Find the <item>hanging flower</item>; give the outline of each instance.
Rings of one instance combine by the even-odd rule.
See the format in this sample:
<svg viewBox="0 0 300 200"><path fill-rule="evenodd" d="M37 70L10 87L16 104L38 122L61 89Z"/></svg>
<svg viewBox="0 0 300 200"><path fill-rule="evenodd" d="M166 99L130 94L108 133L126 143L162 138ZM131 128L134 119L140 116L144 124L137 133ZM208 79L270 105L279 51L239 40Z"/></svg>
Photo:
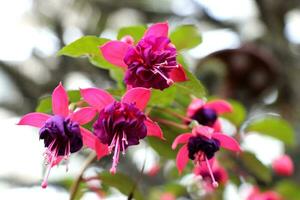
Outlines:
<svg viewBox="0 0 300 200"><path fill-rule="evenodd" d="M177 62L176 58L177 54L176 47L173 45L168 37L168 23L158 23L149 27L146 31L142 39L135 46L132 37L126 36L119 41L110 41L101 46L100 49L105 59L113 64L123 68L126 72L124 82L130 87L138 87L153 88L162 90L168 87L175 82L179 82L187 80L185 73L181 65Z"/></svg>
<svg viewBox="0 0 300 200"><path fill-rule="evenodd" d="M83 144L93 149L95 149L97 141L94 135L82 127L81 126L91 121L94 117L96 113L95 109L91 107L82 108L75 112L70 112L68 105L69 102L67 94L61 83L55 88L52 94L52 110L54 115L50 115L36 112L27 114L20 119L18 125L28 125L40 128L39 135L39 139L43 139L46 150L44 154L46 163L48 166L45 176L42 183L42 187L46 188L48 184L48 177L52 167L60 163L62 159L68 160L70 154L78 151L82 148ZM108 153L103 147L101 152L98 152L99 158ZM97 144L97 146L101 146L101 144Z"/></svg>
<svg viewBox="0 0 300 200"><path fill-rule="evenodd" d="M217 131L221 131L221 126L220 122L218 118L218 115L225 113L232 112L232 106L227 102L223 100L214 100L207 102L206 102L201 99L195 98L190 104L188 107L186 115L192 120L195 120L200 124L204 126L208 126L214 128L216 132Z"/></svg>
<svg viewBox="0 0 300 200"><path fill-rule="evenodd" d="M210 172L210 168L207 167L207 165L201 165L203 166L197 165L194 169L194 174L201 177L203 181L204 189L205 187L206 191L211 191L215 189L213 186L213 180ZM211 167L211 171L215 180L218 184L224 185L227 183L228 179L228 175L226 171L217 161L218 160L213 159L211 162L212 166Z"/></svg>
<svg viewBox="0 0 300 200"><path fill-rule="evenodd" d="M276 174L282 176L291 176L293 174L294 170L294 165L292 159L287 155L283 155L273 161L272 166L273 169Z"/></svg>
<svg viewBox="0 0 300 200"><path fill-rule="evenodd" d="M139 140L147 136L155 136L161 138L163 138L162 132L159 126L145 115L143 111L147 104L150 98L150 90L145 88L134 88L127 91L120 101L116 101L110 94L103 90L95 88L91 88L87 89L82 89L81 94L85 101L98 110L99 116L93 126L95 134L101 143L109 145L108 147L111 154L113 151L113 163L111 169L110 168L111 173L115 173L119 158L120 151L124 154L126 149L130 146L139 144Z"/></svg>
<svg viewBox="0 0 300 200"><path fill-rule="evenodd" d="M189 159L193 160L196 167L201 167L205 164L211 177L213 187L217 187L218 185L217 181L216 181L211 168L212 163L215 153L222 147L229 150L237 152L241 151L240 147L236 140L222 133L216 132L212 128L205 126L197 126L193 128L192 133L185 133L180 135L176 137L172 145L172 149L176 148L178 144L184 144L180 149L177 155L176 163L179 173L181 173L187 164Z"/></svg>

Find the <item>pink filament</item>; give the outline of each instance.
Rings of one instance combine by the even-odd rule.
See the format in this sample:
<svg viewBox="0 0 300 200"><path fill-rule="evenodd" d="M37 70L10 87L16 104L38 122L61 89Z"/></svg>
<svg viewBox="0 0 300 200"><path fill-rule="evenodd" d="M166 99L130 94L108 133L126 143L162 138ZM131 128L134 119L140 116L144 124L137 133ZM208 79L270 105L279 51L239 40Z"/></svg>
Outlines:
<svg viewBox="0 0 300 200"><path fill-rule="evenodd" d="M59 156L58 155L58 147L56 146L53 151L52 149L53 147L56 141L57 140L53 140L47 148L44 154L46 162L47 168L47 169L42 182L41 185L42 188L46 188L48 185L48 180L52 167L56 165L61 160ZM67 147L65 150L65 154L63 158L64 158L67 162L70 155L70 142L68 142ZM66 170L68 170L68 163L66 166Z"/></svg>
<svg viewBox="0 0 300 200"><path fill-rule="evenodd" d="M210 176L211 176L212 181L212 185L215 189L216 188L218 187L218 183L215 179L213 174L212 171L210 164L206 156L205 155L205 159L207 167L209 171Z"/></svg>
<svg viewBox="0 0 300 200"><path fill-rule="evenodd" d="M168 78L162 73L160 69L163 68L171 69L180 67L177 65L173 66L169 66L167 65L168 63L166 60L165 62L158 64L154 65L154 69L151 71L155 74L159 74L162 78L166 80L168 85L170 85L174 83L174 81L172 79Z"/></svg>
<svg viewBox="0 0 300 200"><path fill-rule="evenodd" d="M109 150L111 154L113 147L114 149L113 161L112 166L110 170L111 173L114 174L116 173L117 166L119 161L119 157L121 148L122 146L122 153L124 156L125 152L125 144L128 145L128 143L126 135L123 131L122 136L116 132L110 145L109 146ZM121 145L120 143L121 141Z"/></svg>

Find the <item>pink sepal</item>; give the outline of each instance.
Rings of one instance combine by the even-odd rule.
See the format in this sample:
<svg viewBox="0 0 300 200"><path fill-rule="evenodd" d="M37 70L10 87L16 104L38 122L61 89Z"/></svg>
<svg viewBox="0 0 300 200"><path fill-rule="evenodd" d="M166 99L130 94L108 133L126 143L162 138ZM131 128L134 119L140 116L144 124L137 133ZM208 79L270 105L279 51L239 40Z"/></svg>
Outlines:
<svg viewBox="0 0 300 200"><path fill-rule="evenodd" d="M145 120L145 124L147 128L147 136L152 136L157 137L161 139L164 139L162 130L161 129L157 123L152 121L152 120L148 118Z"/></svg>
<svg viewBox="0 0 300 200"><path fill-rule="evenodd" d="M214 100L209 102L208 101L205 105L205 107L207 107L213 109L218 113L216 114L221 114L229 112L232 112L233 110L232 106L226 101L222 100Z"/></svg>
<svg viewBox="0 0 300 200"><path fill-rule="evenodd" d="M177 145L180 144L187 143L189 139L192 135L192 133L185 133L178 135L173 142L172 147L172 149L176 149Z"/></svg>
<svg viewBox="0 0 300 200"><path fill-rule="evenodd" d="M134 105L140 109L140 110L144 110L145 106L146 107L151 95L151 90L146 88L138 87L134 88L133 88L127 91L125 95L123 96L121 101L124 103L129 103L127 104L134 103L136 104Z"/></svg>
<svg viewBox="0 0 300 200"><path fill-rule="evenodd" d="M35 112L31 113L29 113L23 116L18 123L18 125L28 125L33 126L39 128L40 128L45 124L46 120L50 118L51 116L47 114Z"/></svg>
<svg viewBox="0 0 300 200"><path fill-rule="evenodd" d="M182 65L179 64L178 68L172 69L170 73L169 74L170 78L175 82L183 82L187 80L187 77L185 72L182 66Z"/></svg>
<svg viewBox="0 0 300 200"><path fill-rule="evenodd" d="M162 22L164 23L157 23L150 26L146 31L144 35L144 37L154 36L157 37L167 37L168 35L168 28L169 30L168 23L166 22Z"/></svg>
<svg viewBox="0 0 300 200"><path fill-rule="evenodd" d="M109 41L100 47L100 52L101 50L102 54L107 61L115 65L119 66L123 68L127 68L127 66L124 62L124 58L128 50L128 48L132 45L130 45L127 43L119 41Z"/></svg>
<svg viewBox="0 0 300 200"><path fill-rule="evenodd" d="M104 90L97 88L89 88L85 89L80 89L80 91L81 95L86 102L93 107L100 111L106 106L111 103L115 101L113 97L107 92Z"/></svg>
<svg viewBox="0 0 300 200"><path fill-rule="evenodd" d="M96 113L96 109L91 107L84 107L86 108L81 108L81 109L73 113L72 113L70 117L71 117L72 121L78 122L81 125L83 125L90 122L95 117Z"/></svg>
<svg viewBox="0 0 300 200"><path fill-rule="evenodd" d="M187 144L185 144L185 145L181 147L177 155L176 159L176 163L178 170L178 171L180 175L187 164L189 159L188 155L188 151Z"/></svg>
<svg viewBox="0 0 300 200"><path fill-rule="evenodd" d="M52 109L54 114L56 115L60 115L64 117L67 117L69 113L69 109L68 106L69 102L68 101L68 97L67 93L61 83L59 83L59 84L54 90L52 94Z"/></svg>
<svg viewBox="0 0 300 200"><path fill-rule="evenodd" d="M221 144L220 143L221 147L222 147L229 150L237 152L241 152L241 149L237 141L231 137L226 135L227 134L219 133L214 133L212 137L215 139L217 139Z"/></svg>

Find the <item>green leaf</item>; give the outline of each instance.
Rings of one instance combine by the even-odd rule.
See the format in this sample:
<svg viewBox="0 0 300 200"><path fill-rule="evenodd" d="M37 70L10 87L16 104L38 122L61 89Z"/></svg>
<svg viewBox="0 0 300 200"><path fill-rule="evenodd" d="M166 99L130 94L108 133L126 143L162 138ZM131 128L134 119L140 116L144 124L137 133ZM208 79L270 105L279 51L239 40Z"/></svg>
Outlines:
<svg viewBox="0 0 300 200"><path fill-rule="evenodd" d="M202 38L197 28L193 25L185 25L177 27L172 33L171 32L170 38L173 44L176 46L177 50L188 49L194 48L202 42Z"/></svg>
<svg viewBox="0 0 300 200"><path fill-rule="evenodd" d="M183 106L187 106L190 102L190 97L193 96L199 98L204 98L206 94L206 90L204 86L202 84L190 71L186 70L185 70L188 80L184 82L180 82L176 83L175 84L177 91L177 99Z"/></svg>
<svg viewBox="0 0 300 200"><path fill-rule="evenodd" d="M99 174L99 177L103 184L113 187L117 189L122 193L127 196L130 195L133 190L134 190L133 194L133 198L137 200L142 200L144 199L142 194L139 190L138 186L130 177L126 175L121 173L117 173L113 175L111 173L107 172L103 172Z"/></svg>
<svg viewBox="0 0 300 200"><path fill-rule="evenodd" d="M277 184L275 188L275 190L281 194L284 198L284 199L293 200L299 200L300 198L300 189L299 191L300 185L292 181L285 180L287 181L282 181Z"/></svg>
<svg viewBox="0 0 300 200"><path fill-rule="evenodd" d="M232 106L233 108L233 112L229 113L222 114L222 118L223 117L227 119L237 126L240 126L245 119L246 117L246 113L247 113L245 108L242 104L237 101L233 100L229 100L229 102Z"/></svg>
<svg viewBox="0 0 300 200"><path fill-rule="evenodd" d="M247 128L246 131L253 131L266 135L276 138L288 145L293 145L295 144L295 140L294 136L295 134L293 129L290 124L286 121L280 118L274 117L265 117L267 118L258 119L250 123Z"/></svg>
<svg viewBox="0 0 300 200"><path fill-rule="evenodd" d="M62 48L58 53L58 55L63 55L73 57L88 57L90 63L100 68L109 70L110 72L111 77L117 82L119 88L124 88L123 79L124 74L123 70L119 67L112 64L106 61L101 53L98 47L109 41L108 39L103 38L99 38L95 36L85 36L81 38Z"/></svg>
<svg viewBox="0 0 300 200"><path fill-rule="evenodd" d="M151 98L148 105L155 106L161 106L163 107L168 106L172 104L175 98L176 94L176 87L172 86L168 88L163 90L164 91L156 90L152 90L151 97Z"/></svg>
<svg viewBox="0 0 300 200"><path fill-rule="evenodd" d="M249 152L243 152L240 156L240 158L243 163L243 165L249 172L260 180L266 182L270 182L272 177L271 175L272 175L270 170L258 160L254 154Z"/></svg>
<svg viewBox="0 0 300 200"><path fill-rule="evenodd" d="M165 185L164 186L164 190L165 192L169 192L175 195L176 196L182 196L187 194L187 192L186 187L183 186L177 183L169 183Z"/></svg>
<svg viewBox="0 0 300 200"><path fill-rule="evenodd" d="M124 36L129 35L133 37L135 43L136 43L143 37L145 30L146 32L146 27L142 25L138 25L140 26L132 26L121 28L118 33L117 39L120 40L124 37Z"/></svg>
<svg viewBox="0 0 300 200"><path fill-rule="evenodd" d="M47 113L51 113L52 111L52 105L51 96L49 97L50 96L46 97L40 99L38 104L36 108L36 112Z"/></svg>
<svg viewBox="0 0 300 200"><path fill-rule="evenodd" d="M53 112L52 111L52 101L51 96L48 96L41 98L37 107L36 108L36 112L49 113ZM74 103L78 102L81 98L81 96L79 90L69 90L71 91L67 91L69 99L69 102Z"/></svg>
<svg viewBox="0 0 300 200"><path fill-rule="evenodd" d="M60 50L57 54L60 55L64 55L72 57L88 56L90 57L97 56L99 53L99 46L103 44L108 41L110 40L102 38L101 38L94 36L85 36L67 45Z"/></svg>

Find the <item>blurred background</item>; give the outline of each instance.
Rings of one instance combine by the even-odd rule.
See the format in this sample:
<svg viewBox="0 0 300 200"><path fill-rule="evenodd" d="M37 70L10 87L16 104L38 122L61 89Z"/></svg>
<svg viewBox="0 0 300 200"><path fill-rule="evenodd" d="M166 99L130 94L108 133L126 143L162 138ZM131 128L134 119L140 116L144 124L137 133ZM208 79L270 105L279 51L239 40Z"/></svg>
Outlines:
<svg viewBox="0 0 300 200"><path fill-rule="evenodd" d="M49 94L61 79L68 90L93 86L108 88L115 84L106 71L92 66L86 59L76 59L56 56L56 52L65 45L85 35L94 35L114 39L120 27L141 24L158 22L167 20L172 28L184 24L195 24L203 36L202 44L184 53L191 69L207 88L211 94L227 98L234 98L245 104L249 113L269 112L279 113L292 124L299 133L300 107L300 0L294 0L186 0L41 0L10 0L0 2L0 122L1 126L0 137L0 199L16 199L27 197L33 199L68 199L67 190L62 187L51 187L46 190L41 190L39 184L43 174L42 143L37 140L37 131L28 127L19 127L15 125L21 115L34 110L40 97ZM253 134L246 141L243 147L253 151L264 164L269 165L275 157L284 152L284 145L279 141ZM287 149L292 156L297 169L292 179L300 183L300 148ZM224 198L229 200L242 199L240 188L228 185ZM80 169L79 165L83 159L79 157L71 161L68 176L76 175ZM52 173L54 182L66 174L63 166ZM150 168L158 157L152 152L147 167ZM94 199L93 194L86 194L83 199ZM121 199L116 191L114 199ZM300 136L297 133L297 139L299 144Z"/></svg>

